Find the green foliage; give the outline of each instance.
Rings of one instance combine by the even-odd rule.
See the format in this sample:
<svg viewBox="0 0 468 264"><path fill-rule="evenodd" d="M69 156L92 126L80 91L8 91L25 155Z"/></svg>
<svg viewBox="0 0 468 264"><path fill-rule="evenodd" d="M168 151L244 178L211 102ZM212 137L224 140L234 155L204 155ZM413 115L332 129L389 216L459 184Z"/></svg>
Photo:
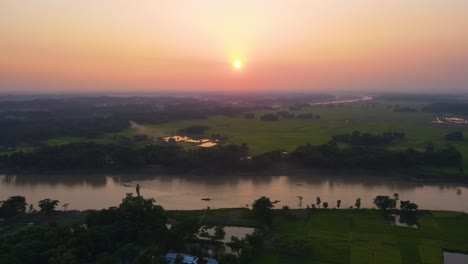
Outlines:
<svg viewBox="0 0 468 264"><path fill-rule="evenodd" d="M38 204L39 207L41 212L48 214L48 213L52 212L59 203L59 201L57 200L52 200L47 198L39 201Z"/></svg>
<svg viewBox="0 0 468 264"><path fill-rule="evenodd" d="M214 231L215 231L214 235L214 239L217 240L223 240L225 238L226 232L224 231L224 227L219 225L216 225Z"/></svg>
<svg viewBox="0 0 468 264"><path fill-rule="evenodd" d="M177 134L182 134L182 135L186 134L190 134L201 135L205 133L205 131L211 129L207 126L197 125L193 126L191 126L181 129L177 131Z"/></svg>
<svg viewBox="0 0 468 264"><path fill-rule="evenodd" d="M155 205L154 200L141 197L134 197L128 194L119 206L92 212L87 216L86 224L60 225L56 224L44 225L35 225L26 229L22 229L13 234L0 236L0 260L8 255L9 263L106 263L131 262L139 255L143 247L150 245L159 249L149 251L140 258L140 260L158 258L165 249L168 234L165 213L161 206ZM49 211L59 202L55 200L45 199L40 202L41 211Z"/></svg>
<svg viewBox="0 0 468 264"><path fill-rule="evenodd" d="M371 263L443 263L442 250L448 249L464 251L468 250L468 240L467 229L462 227L468 224L468 217L466 213L448 212L406 212L417 215L420 223L419 229L392 226L380 211L367 209L361 210L315 210L311 219L307 222L305 213L299 214L305 210L296 210L297 218L278 219L265 242L270 245L269 237L273 237L274 249L267 248L256 252L252 263L287 264L316 263Z"/></svg>
<svg viewBox="0 0 468 264"><path fill-rule="evenodd" d="M460 131L453 131L444 136L444 139L448 141L462 141L464 140L464 136L462 132Z"/></svg>
<svg viewBox="0 0 468 264"><path fill-rule="evenodd" d="M252 205L252 210L253 214L259 222L267 225L271 225L272 224L273 214L272 208L274 207L273 203L271 202L269 198L262 196L262 197L256 200Z"/></svg>
<svg viewBox="0 0 468 264"><path fill-rule="evenodd" d="M24 213L26 210L26 205L27 205L25 197L21 196L12 196L7 199L8 200L0 201L0 218L9 218L21 213Z"/></svg>
<svg viewBox="0 0 468 264"><path fill-rule="evenodd" d="M409 201L400 201L400 209L403 210L416 210L418 209L418 205L414 203L412 203Z"/></svg>
<svg viewBox="0 0 468 264"><path fill-rule="evenodd" d="M236 255L228 253L229 254L221 254L219 255L217 261L218 259L219 264L240 264L239 259Z"/></svg>
<svg viewBox="0 0 468 264"><path fill-rule="evenodd" d="M361 205L361 198L357 198L355 202L355 207L358 209L360 209Z"/></svg>
<svg viewBox="0 0 468 264"><path fill-rule="evenodd" d="M334 141L338 142L342 142L353 145L373 146L378 145L389 145L394 143L394 141L404 139L405 134L401 132L386 132L379 135L374 135L369 133L365 133L361 134L359 131L355 131L350 134L345 134L335 135L332 137Z"/></svg>
<svg viewBox="0 0 468 264"><path fill-rule="evenodd" d="M380 209L385 210L391 208L393 208L392 207L394 203L394 199L390 198L389 196L379 195L374 198L373 203Z"/></svg>

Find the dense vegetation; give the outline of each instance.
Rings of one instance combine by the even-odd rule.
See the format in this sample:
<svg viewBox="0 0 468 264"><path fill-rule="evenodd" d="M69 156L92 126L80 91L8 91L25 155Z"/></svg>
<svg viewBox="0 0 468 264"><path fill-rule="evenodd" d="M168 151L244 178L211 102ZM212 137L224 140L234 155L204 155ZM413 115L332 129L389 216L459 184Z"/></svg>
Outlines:
<svg viewBox="0 0 468 264"><path fill-rule="evenodd" d="M196 235L201 227L201 222L194 216L173 219L169 230L167 212L152 199L146 199L140 196L136 197L128 193L119 206L98 211L78 212L54 211L55 207L60 201L49 199L44 199L38 203L41 209L38 213L31 204L30 208L26 213L26 204L23 196L14 196L0 203L0 263L11 264L22 263L104 263L163 264L167 264L163 254L170 252L186 252L202 257L208 254L203 248L195 243L198 239ZM245 238L232 238L229 245L241 253L236 255L219 252L215 252L221 263L228 264L250 263L255 248L261 244L261 240L254 235L250 235ZM214 244L215 248L223 244L219 240L224 238L225 234L222 226L216 226L214 236L207 235L211 240L199 240L200 243ZM71 219L63 221L63 217ZM32 221L26 225L24 221ZM75 217L80 214L85 217Z"/></svg>
<svg viewBox="0 0 468 264"><path fill-rule="evenodd" d="M444 137L445 140L450 141L463 141L464 139L463 133L460 131L455 131L451 132L445 136Z"/></svg>
<svg viewBox="0 0 468 264"><path fill-rule="evenodd" d="M207 148L185 149L179 145L172 143L145 146L141 148L133 148L125 145L86 143L74 143L56 146L44 146L34 151L28 152L17 152L10 155L0 155L0 168L9 169L51 169L66 170L120 168L140 168L157 165L169 169L173 169L183 172L197 169L208 170L250 170L267 169L280 163L304 167L317 167L334 169L355 167L370 168L406 168L421 165L461 167L462 154L454 147L450 145L444 148L436 149L431 145L424 151L417 151L413 149L399 150L391 150L370 146L359 146L367 142L362 139L366 139L373 144L390 141L394 136L374 136L368 135L353 137L358 142L350 141L358 146L339 148L336 142L315 146L308 144L297 148L286 156L280 151L275 151L254 156L250 159L244 159L250 154L247 145L224 145Z"/></svg>
<svg viewBox="0 0 468 264"><path fill-rule="evenodd" d="M201 257L214 256L223 264L330 263L427 263L442 264L442 251L464 252L468 250L467 231L468 215L464 213L429 211L419 211L416 204L402 200L397 193L392 196L381 195L374 197L374 205L382 210L360 209L360 198L356 199L356 208L339 209L340 199L336 204L318 199L311 206L305 201L307 209L274 208L275 202L264 196L253 202L251 209L209 209L198 211L167 211L155 204L154 200L128 194L119 206L98 211L80 212L54 211L54 200L45 199L38 204L52 204L52 209L41 207L41 211L28 210L23 196L14 196L0 203L0 208L15 206L17 212L4 223L0 223L0 263L106 263L165 264L163 256L167 252L187 253ZM242 238L232 238L226 244L237 254L225 253L221 240L226 236L222 226L227 223L242 226L257 227L256 233ZM215 233L210 235L201 226L214 226ZM396 221L413 227L396 226ZM166 228L168 223L172 225L171 229ZM35 224L28 225L29 220ZM6 217L0 213L0 218ZM400 204L398 211L397 200Z"/></svg>
<svg viewBox="0 0 468 264"><path fill-rule="evenodd" d="M247 111L264 108L264 107L243 106L235 107L216 101L209 101L190 98L156 97L86 97L82 98L40 99L21 101L0 101L0 145L38 144L42 140L58 137L70 136L74 137L95 138L106 133L117 132L129 127L129 119L138 122L152 124L159 124L171 121L197 119L202 119L212 115L238 116Z"/></svg>
<svg viewBox="0 0 468 264"><path fill-rule="evenodd" d="M183 171L212 169L241 170L265 169L277 164L310 167L345 168L351 167L376 168L407 168L416 167L434 174L438 173L459 175L468 164L468 144L463 139L467 127L461 125L454 129L452 125L430 123L436 116L426 111L408 112L394 112L393 109L433 107L436 97L422 97L409 103L399 101L394 98L414 98L401 95L396 97L387 96L387 101L367 101L343 104L312 105L308 103L324 97L292 96L266 99L240 98L221 100L203 100L191 98L159 97L101 97L42 99L0 102L0 169L10 171L20 169L59 169L63 170L88 169L140 168L148 166L159 166ZM220 146L212 149L197 149L196 143L166 142L162 138L176 135L187 135L194 138L206 138L219 141ZM249 144L248 151L239 151L243 143ZM327 143L331 140L338 143L337 148ZM442 97L448 100L456 100L451 97ZM447 146L448 140L453 146ZM387 131L402 131L397 133Z"/></svg>
<svg viewBox="0 0 468 264"><path fill-rule="evenodd" d="M425 106L424 109L426 111L430 111L436 113L451 113L468 115L468 103L435 103Z"/></svg>
<svg viewBox="0 0 468 264"><path fill-rule="evenodd" d="M165 225L167 221L163 208L155 204L154 200L127 195L120 206L89 213L84 223L70 226L63 226L56 224L34 226L20 230L13 234L0 237L0 263L91 263L99 259L99 263L115 263L136 260L132 263L150 263L139 260L144 260L146 254L159 254L154 257L159 257L175 243L175 236L168 231ZM42 212L36 213L39 217L44 217ZM146 253L140 252L143 246ZM137 261L136 256L140 256Z"/></svg>
<svg viewBox="0 0 468 264"><path fill-rule="evenodd" d="M401 140L405 138L405 134L400 132L386 132L382 134L378 135L374 135L369 133L365 133L361 134L359 131L355 131L350 134L345 134L335 135L332 137L335 142L341 142L353 145L361 145L365 146L380 145L387 145L392 144L396 140Z"/></svg>

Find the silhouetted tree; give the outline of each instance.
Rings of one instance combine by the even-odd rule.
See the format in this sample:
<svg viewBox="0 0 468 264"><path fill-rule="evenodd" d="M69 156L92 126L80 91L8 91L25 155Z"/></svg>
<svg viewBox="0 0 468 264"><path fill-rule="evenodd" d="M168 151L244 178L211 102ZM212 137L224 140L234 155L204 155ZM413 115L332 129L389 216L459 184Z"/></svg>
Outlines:
<svg viewBox="0 0 468 264"><path fill-rule="evenodd" d="M59 203L59 201L57 200L52 200L47 198L47 199L40 200L38 203L38 205L40 209L40 211L45 213L46 214L47 214L54 210L55 208Z"/></svg>
<svg viewBox="0 0 468 264"><path fill-rule="evenodd" d="M299 200L298 205L301 210L302 208L302 203L303 197L301 196L297 196L298 200Z"/></svg>
<svg viewBox="0 0 468 264"><path fill-rule="evenodd" d="M408 200L409 201L400 201L400 209L403 210L416 210L418 209L418 205L414 203L412 203Z"/></svg>
<svg viewBox="0 0 468 264"><path fill-rule="evenodd" d="M217 225L216 227L215 225L215 229L214 232L215 230L214 236L215 240L223 240L225 237L226 233L223 226Z"/></svg>
<svg viewBox="0 0 468 264"><path fill-rule="evenodd" d="M26 205L27 205L25 197L21 196L12 196L7 199L8 200L0 201L0 217L4 218L2 217L8 218L13 216L17 214L24 213L26 210Z"/></svg>
<svg viewBox="0 0 468 264"><path fill-rule="evenodd" d="M396 209L396 206L399 199L399 193L394 193L393 198L394 196L393 200L392 209Z"/></svg>
<svg viewBox="0 0 468 264"><path fill-rule="evenodd" d="M387 196L380 195L375 197L373 203L380 209L385 210L392 207L394 203L394 199L393 199L388 196Z"/></svg>
<svg viewBox="0 0 468 264"><path fill-rule="evenodd" d="M357 198L355 202L355 207L358 209L360 209L361 205L361 198Z"/></svg>
<svg viewBox="0 0 468 264"><path fill-rule="evenodd" d="M341 205L341 200L337 200L336 208L337 207L339 209Z"/></svg>
<svg viewBox="0 0 468 264"><path fill-rule="evenodd" d="M252 205L252 211L254 215L260 222L265 224L268 225L272 225L273 215L272 209L274 206L270 199L264 196L262 196L262 197L254 201Z"/></svg>

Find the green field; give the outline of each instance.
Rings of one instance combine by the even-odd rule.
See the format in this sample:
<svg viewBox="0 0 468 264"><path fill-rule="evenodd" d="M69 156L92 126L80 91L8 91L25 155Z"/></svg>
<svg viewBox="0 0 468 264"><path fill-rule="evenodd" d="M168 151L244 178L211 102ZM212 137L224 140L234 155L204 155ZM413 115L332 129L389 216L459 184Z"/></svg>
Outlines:
<svg viewBox="0 0 468 264"><path fill-rule="evenodd" d="M468 230L464 227L468 226L468 214L449 212L423 212L419 218L420 229L392 226L386 219L381 211L375 210L315 210L307 221L305 210L294 212L295 218L285 219L277 216L272 233L268 236L273 238L272 247L266 242L266 248L257 255L253 263L283 264L326 263L376 264L389 263L415 264L419 263L436 264L443 263L442 249L468 251ZM298 245L302 249L301 253L291 254Z"/></svg>
<svg viewBox="0 0 468 264"><path fill-rule="evenodd" d="M305 209L296 209L290 211L289 215L283 215L278 209L271 228L265 229L260 228L260 233L263 238L263 245L256 253L252 263L259 264L311 264L318 263L339 264L343 263L360 264L393 264L397 263L406 264L443 264L443 250L462 252L468 252L468 214L456 212L438 211L416 211L419 229L393 226L385 216L384 211L373 209L313 209L309 211ZM203 224L245 226L251 226L255 222L248 209L215 209L209 212L207 216L201 219ZM201 216L201 211L168 211L168 218L183 222L186 218Z"/></svg>
<svg viewBox="0 0 468 264"><path fill-rule="evenodd" d="M272 111L255 111L255 119L245 119L241 117L213 116L206 119L171 122L159 125L143 125L137 129L127 129L118 133L107 134L103 137L94 139L76 138L58 138L50 139L46 143L50 145L58 145L76 142L90 141L98 143L105 143L132 144L131 138L137 134L146 134L152 139L163 136L177 135L177 130L195 125L202 125L210 127L204 134L197 137L209 137L214 134L219 134L227 137L225 143L248 144L252 155L260 154L266 152L276 150L292 151L298 146L308 143L315 145L327 143L333 135L353 132L357 130L371 133L396 132L404 132L406 135L405 139L389 147L396 150L411 147L417 150L423 150L429 140L437 147L443 147L449 143L454 145L463 155L463 166L468 168L468 140L460 142L449 142L443 139L446 134L455 130L464 131L464 136L468 139L468 126L443 124L432 124L436 116L432 113L420 111L416 112L395 112L390 106L406 106L421 109L424 104L408 102L385 102L373 101L342 104L331 107L323 106L314 106L298 111L291 111L287 109L279 109ZM275 113L282 110L286 110L293 114L310 113L321 115L320 119L307 120L294 118L290 119L281 119L275 122L261 121L260 116L266 113ZM458 168L429 168L433 172L457 174ZM150 142L137 142L138 146L154 143ZM194 144L184 143L184 147L195 147Z"/></svg>
<svg viewBox="0 0 468 264"><path fill-rule="evenodd" d="M220 134L228 137L227 142L236 144L247 143L253 155L279 149L290 151L301 145L308 143L315 145L327 143L333 135L352 132L358 130L362 132L379 133L390 131L406 133L406 138L390 148L398 149L410 147L422 150L428 141L432 141L436 147L445 145L449 143L442 138L449 132L455 130L463 130L466 138L468 138L468 126L434 124L430 122L435 119L435 114L420 111L412 113L402 112L396 112L388 108L389 103L377 102L370 103L359 103L345 104L331 108L324 106L313 106L300 111L288 111L295 114L310 113L321 115L321 119L303 120L295 118L291 119L282 119L276 122L260 121L260 116L265 113L275 113L281 110L255 112L257 118L253 119L235 118L223 116L216 116L201 120L194 120L174 122L156 126L146 126L148 132L157 135L163 134L168 135L175 135L177 130L194 125L205 125L211 128L203 135L207 137L213 134ZM468 168L468 139L463 142L450 142L464 155L464 166ZM397 103L401 106L409 106L421 108L421 104Z"/></svg>

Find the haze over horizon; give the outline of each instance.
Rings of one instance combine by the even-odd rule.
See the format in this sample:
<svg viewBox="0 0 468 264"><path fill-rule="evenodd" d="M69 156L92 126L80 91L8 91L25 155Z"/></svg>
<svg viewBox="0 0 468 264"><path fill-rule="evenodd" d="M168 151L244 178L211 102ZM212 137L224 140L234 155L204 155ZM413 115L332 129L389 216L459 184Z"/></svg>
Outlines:
<svg viewBox="0 0 468 264"><path fill-rule="evenodd" d="M57 0L25 1L3 0L0 5L0 92L156 92L207 91L230 92L301 91L305 92L342 91L418 92L423 91L451 92L468 90L468 1L460 0L447 1L427 0L403 1L372 1L368 0L340 1L217 1L213 0L197 1L155 1L143 0L136 2L116 0L88 1L63 1Z"/></svg>

